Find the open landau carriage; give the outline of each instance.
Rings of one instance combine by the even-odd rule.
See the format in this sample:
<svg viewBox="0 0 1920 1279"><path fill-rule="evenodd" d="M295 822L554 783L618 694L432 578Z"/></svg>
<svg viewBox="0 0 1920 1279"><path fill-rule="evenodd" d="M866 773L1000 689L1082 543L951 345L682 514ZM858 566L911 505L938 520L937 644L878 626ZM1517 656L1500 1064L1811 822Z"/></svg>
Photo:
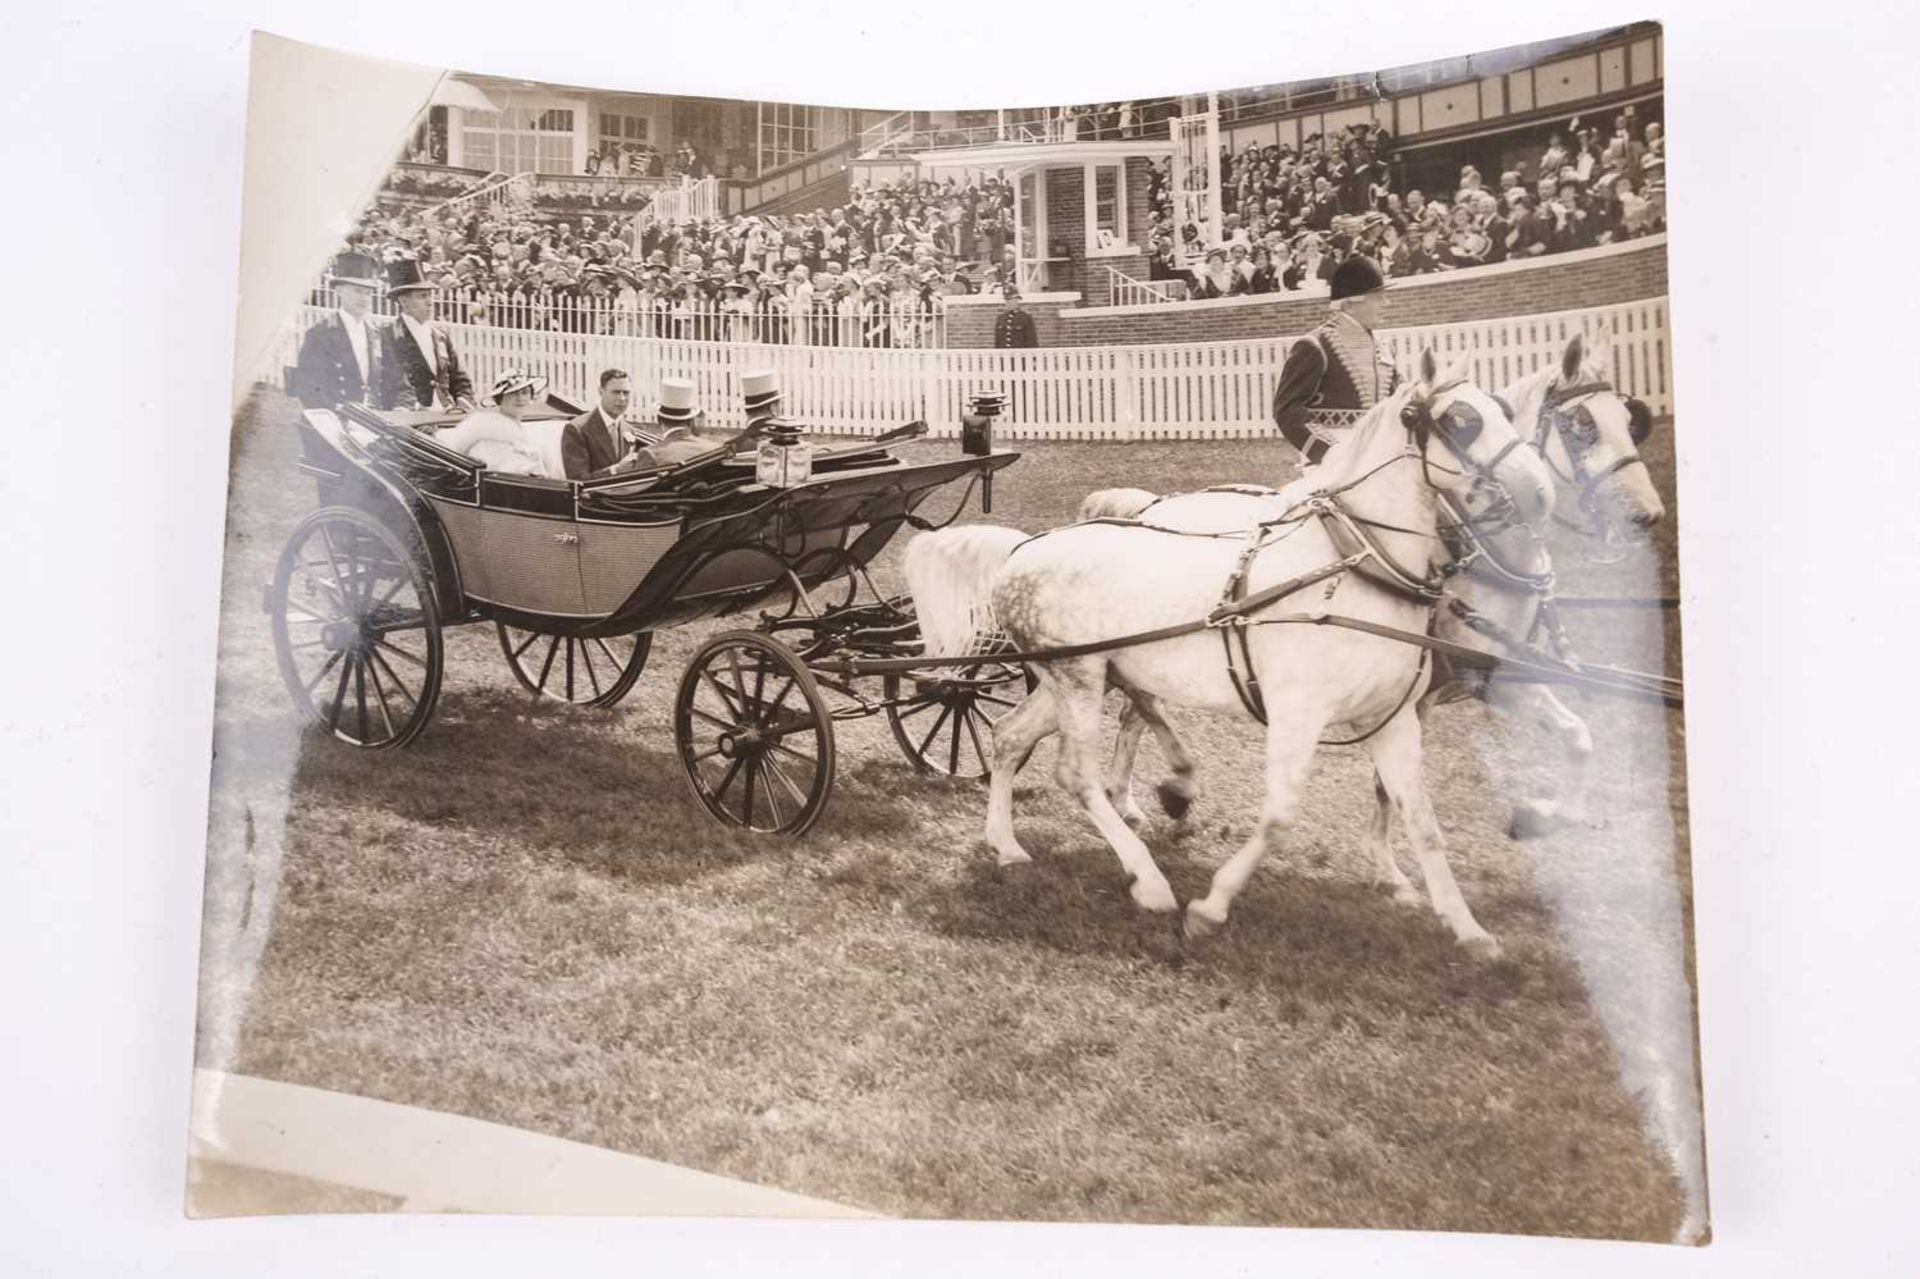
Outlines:
<svg viewBox="0 0 1920 1279"><path fill-rule="evenodd" d="M717 820L757 831L799 834L819 816L834 781L834 721L882 713L917 768L976 777L987 770L986 724L1019 699L1022 669L989 661L917 674L906 668L921 645L909 601L877 592L866 567L903 526L934 527L958 517L974 490L1019 456L972 432L954 457L907 464L889 446L925 432L919 422L873 440L815 453L811 480L778 489L756 482L753 460L725 446L677 466L578 482L495 473L433 439L452 414L380 411L356 405L303 414L301 469L317 478L321 505L292 531L265 596L282 678L301 711L341 741L371 749L405 746L428 724L443 681L445 627L492 622L509 669L534 695L586 706L611 707L636 685L658 628L754 610L751 628L721 632L701 647L682 674L674 709L675 746L694 796ZM849 678L810 668L826 658L893 659L878 695ZM550 431L581 410L551 395L527 420ZM958 503L930 520L917 513L931 496L964 480Z"/></svg>

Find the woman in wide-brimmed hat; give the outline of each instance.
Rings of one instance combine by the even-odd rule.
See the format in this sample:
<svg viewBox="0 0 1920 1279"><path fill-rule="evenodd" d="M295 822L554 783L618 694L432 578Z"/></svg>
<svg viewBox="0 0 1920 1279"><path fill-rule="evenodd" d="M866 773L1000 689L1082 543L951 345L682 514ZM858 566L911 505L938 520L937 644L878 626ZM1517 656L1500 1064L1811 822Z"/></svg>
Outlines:
<svg viewBox="0 0 1920 1279"><path fill-rule="evenodd" d="M510 474L538 475L565 478L551 473L543 451L526 430L524 420L543 400L548 379L515 367L503 371L490 388L489 404L438 436L436 442L472 457L487 469Z"/></svg>

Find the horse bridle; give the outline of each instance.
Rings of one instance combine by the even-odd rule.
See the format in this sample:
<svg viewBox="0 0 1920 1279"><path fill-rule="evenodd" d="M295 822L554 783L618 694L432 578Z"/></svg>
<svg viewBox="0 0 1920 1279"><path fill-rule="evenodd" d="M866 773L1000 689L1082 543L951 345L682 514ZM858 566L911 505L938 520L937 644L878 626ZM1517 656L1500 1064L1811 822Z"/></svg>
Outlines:
<svg viewBox="0 0 1920 1279"><path fill-rule="evenodd" d="M1609 476L1635 465L1646 466L1637 448L1652 431L1651 409L1640 399L1623 396L1630 416L1630 448L1601 471L1588 471L1586 460L1598 443L1599 429L1584 401L1599 393L1619 394L1608 381L1600 379L1558 388L1547 393L1539 411L1535 447L1557 478L1571 485L1580 493L1583 507L1589 504L1590 496ZM1563 475L1554 467L1546 447L1551 434L1557 434L1567 454L1573 474Z"/></svg>
<svg viewBox="0 0 1920 1279"><path fill-rule="evenodd" d="M1471 516L1452 494L1445 494L1447 506L1453 511L1456 523L1478 546L1482 537L1494 535L1520 523L1517 505L1503 482L1497 478L1498 466L1525 442L1518 432L1484 464L1467 451L1486 426L1482 415L1470 404L1458 400L1437 416L1429 409L1433 399L1466 383L1464 375L1431 388L1425 397L1410 401L1401 411L1401 421L1411 434L1422 462L1423 474L1430 488L1443 492L1433 481L1426 449L1427 438L1435 433L1455 458L1476 492L1493 494L1485 510ZM1512 419L1512 410L1499 396L1489 394Z"/></svg>

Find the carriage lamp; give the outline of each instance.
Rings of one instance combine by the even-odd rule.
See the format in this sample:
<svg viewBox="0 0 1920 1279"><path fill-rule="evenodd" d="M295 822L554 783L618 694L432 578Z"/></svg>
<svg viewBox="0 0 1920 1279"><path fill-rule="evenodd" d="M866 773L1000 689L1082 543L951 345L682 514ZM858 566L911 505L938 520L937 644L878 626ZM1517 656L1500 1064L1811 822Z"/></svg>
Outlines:
<svg viewBox="0 0 1920 1279"><path fill-rule="evenodd" d="M971 397L969 413L963 416L961 424L961 447L964 454L978 456L990 455L993 450L993 422L1004 410L1005 396L997 393L982 393ZM992 488L992 472L987 472L981 479L982 512L991 512Z"/></svg>
<svg viewBox="0 0 1920 1279"><path fill-rule="evenodd" d="M800 425L785 418L773 417L767 419L766 434L756 456L756 478L759 483L772 487L790 487L805 483L811 478L811 445L802 441Z"/></svg>

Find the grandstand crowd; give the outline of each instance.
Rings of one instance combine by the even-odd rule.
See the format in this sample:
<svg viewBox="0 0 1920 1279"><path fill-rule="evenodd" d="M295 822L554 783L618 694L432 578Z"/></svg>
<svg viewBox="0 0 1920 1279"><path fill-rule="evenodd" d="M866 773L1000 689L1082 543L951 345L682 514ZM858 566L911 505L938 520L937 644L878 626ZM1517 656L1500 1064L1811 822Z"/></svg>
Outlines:
<svg viewBox="0 0 1920 1279"><path fill-rule="evenodd" d="M1451 191L1394 190L1389 178L1392 139L1382 131L1361 125L1344 137L1309 137L1301 148L1251 145L1238 154L1222 153L1223 243L1205 248L1196 220L1179 217L1166 169L1156 168L1150 197L1149 268L1152 279L1183 281L1189 297L1209 298L1300 289L1329 278L1342 259L1354 253L1373 257L1388 278L1448 271L1619 242L1665 229L1665 156L1662 124L1638 120L1632 106L1614 119L1610 134L1574 119L1565 133L1551 133L1535 159L1520 159L1491 183L1472 165L1463 166Z"/></svg>
<svg viewBox="0 0 1920 1279"><path fill-rule="evenodd" d="M347 243L381 261L415 258L435 288L435 316L448 321L573 332L850 346L919 346L939 343L940 298L957 294L1017 291L1012 188L996 179L966 186L951 178L852 188L845 206L799 214L747 215L635 227L636 207L595 200L597 193L518 185L503 199L423 206L419 195L457 197L473 179L398 169ZM1344 138L1313 138L1301 149L1253 146L1222 157L1223 244L1207 248L1196 223L1179 219L1166 165L1153 168L1146 235L1151 278L1180 281L1188 298L1206 298L1317 288L1349 253L1370 255L1393 278L1575 250L1664 230L1664 140L1659 123L1638 121L1629 107L1606 136L1577 122L1490 183L1469 164L1451 192L1395 191L1389 177L1392 140L1378 130L1357 129ZM699 160L684 149L669 167L697 172Z"/></svg>

